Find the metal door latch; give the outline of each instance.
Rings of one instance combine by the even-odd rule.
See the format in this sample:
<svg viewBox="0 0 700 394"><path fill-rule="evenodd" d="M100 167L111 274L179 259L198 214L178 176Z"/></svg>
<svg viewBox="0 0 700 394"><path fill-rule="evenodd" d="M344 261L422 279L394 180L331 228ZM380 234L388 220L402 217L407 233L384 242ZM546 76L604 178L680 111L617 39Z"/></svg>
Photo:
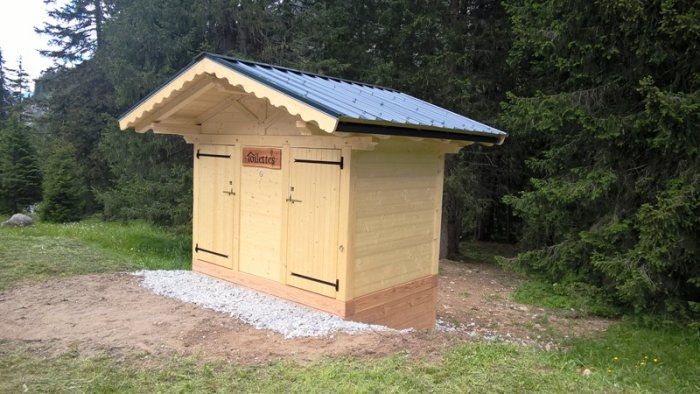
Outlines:
<svg viewBox="0 0 700 394"><path fill-rule="evenodd" d="M229 196L237 194L232 190L234 189L229 190L231 191L225 191L224 189L223 193L230 195Z"/></svg>
<svg viewBox="0 0 700 394"><path fill-rule="evenodd" d="M287 202L291 202L292 204L296 202L303 202L300 200L293 199L291 195L286 199Z"/></svg>

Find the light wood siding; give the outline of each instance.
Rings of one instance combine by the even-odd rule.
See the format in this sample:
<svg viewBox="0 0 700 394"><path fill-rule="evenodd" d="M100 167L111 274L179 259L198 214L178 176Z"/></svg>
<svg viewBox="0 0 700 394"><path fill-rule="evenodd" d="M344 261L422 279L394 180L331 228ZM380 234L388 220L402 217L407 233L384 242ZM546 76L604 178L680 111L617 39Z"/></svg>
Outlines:
<svg viewBox="0 0 700 394"><path fill-rule="evenodd" d="M338 220L340 169L338 165L307 162L298 162L298 160L337 162L341 160L341 150L293 148L291 152L290 165L289 198L294 200L288 203L287 260L287 284L335 298L336 290L333 285L337 279L338 247ZM307 278L313 278L330 284L319 283Z"/></svg>
<svg viewBox="0 0 700 394"><path fill-rule="evenodd" d="M284 201L282 179L284 170L253 167L241 167L240 224L240 271L276 281L280 280L282 205Z"/></svg>
<svg viewBox="0 0 700 394"><path fill-rule="evenodd" d="M354 265L354 296L357 297L432 274L434 247L439 240L435 221L439 219L439 185L442 180L443 155L434 145L403 140L389 140L380 142L374 152L353 152L352 168L353 194L352 253Z"/></svg>
<svg viewBox="0 0 700 394"><path fill-rule="evenodd" d="M275 136L280 135L288 135L297 136L302 135L302 131L296 127L296 121L301 119L291 115L284 110L270 105L266 100L256 98L251 95L227 101L228 105L224 107L221 111L204 121L201 128L203 134L263 135Z"/></svg>
<svg viewBox="0 0 700 394"><path fill-rule="evenodd" d="M237 187L234 177L234 164L236 160L235 148L231 146L215 145L200 145L196 147L200 153L199 159L195 154L194 173L194 185L193 242L193 257L232 269L235 260L234 239L234 216L236 209L236 200L235 191Z"/></svg>

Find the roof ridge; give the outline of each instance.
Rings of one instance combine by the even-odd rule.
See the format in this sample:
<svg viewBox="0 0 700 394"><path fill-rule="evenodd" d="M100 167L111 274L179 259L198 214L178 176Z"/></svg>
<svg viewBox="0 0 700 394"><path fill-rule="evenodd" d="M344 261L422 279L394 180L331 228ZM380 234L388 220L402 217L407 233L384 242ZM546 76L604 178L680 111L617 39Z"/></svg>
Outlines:
<svg viewBox="0 0 700 394"><path fill-rule="evenodd" d="M336 77L287 67L249 60L208 52L202 52L194 58L195 61L205 57L213 57L228 61L233 61L243 63L250 65L255 65L267 68L275 69L283 71L297 73L319 78L332 80L382 90L398 93L403 93L396 89L374 84L357 81L344 78Z"/></svg>

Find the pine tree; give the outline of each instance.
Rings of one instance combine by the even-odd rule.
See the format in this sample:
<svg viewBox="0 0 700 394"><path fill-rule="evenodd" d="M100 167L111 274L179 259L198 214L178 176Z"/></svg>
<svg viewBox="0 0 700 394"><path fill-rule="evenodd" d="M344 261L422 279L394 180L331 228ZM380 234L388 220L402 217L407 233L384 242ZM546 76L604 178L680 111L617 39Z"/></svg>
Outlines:
<svg viewBox="0 0 700 394"><path fill-rule="evenodd" d="M117 110L112 106L114 96L112 86L104 76L103 65L97 61L97 54L103 46L105 23L117 8L117 0L70 0L57 8L49 9L47 14L54 21L46 24L41 28L35 28L36 32L48 35L51 49L40 51L42 55L51 57L60 65L47 72L36 82L40 94L34 102L44 110L43 116L36 120L37 125L53 138L70 142L77 151L75 156L90 191L109 184L105 164L96 151L103 130L107 122L117 114ZM94 196L90 192L85 197L87 210L98 209ZM46 5L56 5L56 0L43 0Z"/></svg>
<svg viewBox="0 0 700 394"><path fill-rule="evenodd" d="M0 47L0 122L7 119L12 103L12 99L10 91L7 85L6 70L4 66L4 59L2 55L2 50Z"/></svg>
<svg viewBox="0 0 700 394"><path fill-rule="evenodd" d="M521 244L527 251L514 262L545 274L552 281L571 288L585 288L587 293L614 300L637 310L665 309L674 313L700 313L697 303L700 299L700 177L700 134L696 131L700 118L700 59L697 55L699 39L697 17L700 3L684 1L615 2L601 4L590 2L529 0L504 2L512 20L514 41L509 60L518 83L504 106L503 119L512 133L511 141L532 150L526 163L531 175L529 188L506 199L525 224Z"/></svg>
<svg viewBox="0 0 700 394"><path fill-rule="evenodd" d="M96 63L95 58L70 68L56 68L36 81L41 93L34 98L34 102L44 110L44 114L35 120L37 127L41 129L52 139L71 142L76 151L76 159L86 182L90 190L104 187L110 182L104 158L97 150L104 129L109 124L115 112L113 105L113 88ZM88 194L88 209L96 209L94 199Z"/></svg>
<svg viewBox="0 0 700 394"><path fill-rule="evenodd" d="M41 198L41 173L35 151L31 145L27 134L29 130L26 126L22 125L17 114L13 114L8 121L6 127L0 129L0 211L4 213L15 213L29 205L38 202Z"/></svg>
<svg viewBox="0 0 700 394"><path fill-rule="evenodd" d="M102 45L104 40L104 26L105 20L114 10L114 1L106 0L70 0L60 8L55 8L48 11L48 15L53 19L54 23L46 22L42 28L35 28L36 32L50 36L48 43L55 48L39 51L42 55L53 58L64 64L73 64L91 58ZM57 0L44 0L45 5L55 5Z"/></svg>
<svg viewBox="0 0 700 394"><path fill-rule="evenodd" d="M9 72L10 76L6 78L10 93L15 103L22 104L29 91L29 75L24 68L21 55L17 64L17 68L15 69L8 68L7 71Z"/></svg>
<svg viewBox="0 0 700 394"><path fill-rule="evenodd" d="M62 223L76 221L82 218L84 214L84 204L86 189L78 166L75 160L75 149L68 143L55 143L55 149L47 160L43 185L43 197L40 209L40 218L45 221Z"/></svg>

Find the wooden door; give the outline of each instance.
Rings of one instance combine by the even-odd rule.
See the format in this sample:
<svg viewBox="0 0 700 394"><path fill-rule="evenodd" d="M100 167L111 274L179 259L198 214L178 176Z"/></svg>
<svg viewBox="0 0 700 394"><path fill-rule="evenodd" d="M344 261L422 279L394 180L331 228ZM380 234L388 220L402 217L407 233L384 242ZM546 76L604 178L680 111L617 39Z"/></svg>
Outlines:
<svg viewBox="0 0 700 394"><path fill-rule="evenodd" d="M236 199L236 182L234 178L235 150L233 146L215 145L200 145L195 153L193 218L194 234L194 248L193 253L196 259L233 269L234 255L234 219Z"/></svg>
<svg viewBox="0 0 700 394"><path fill-rule="evenodd" d="M338 220L340 173L342 165L341 150L295 148L291 150L290 165L290 181L287 202L289 208L287 226L287 284L296 287L335 298L338 287L337 272L338 242Z"/></svg>

